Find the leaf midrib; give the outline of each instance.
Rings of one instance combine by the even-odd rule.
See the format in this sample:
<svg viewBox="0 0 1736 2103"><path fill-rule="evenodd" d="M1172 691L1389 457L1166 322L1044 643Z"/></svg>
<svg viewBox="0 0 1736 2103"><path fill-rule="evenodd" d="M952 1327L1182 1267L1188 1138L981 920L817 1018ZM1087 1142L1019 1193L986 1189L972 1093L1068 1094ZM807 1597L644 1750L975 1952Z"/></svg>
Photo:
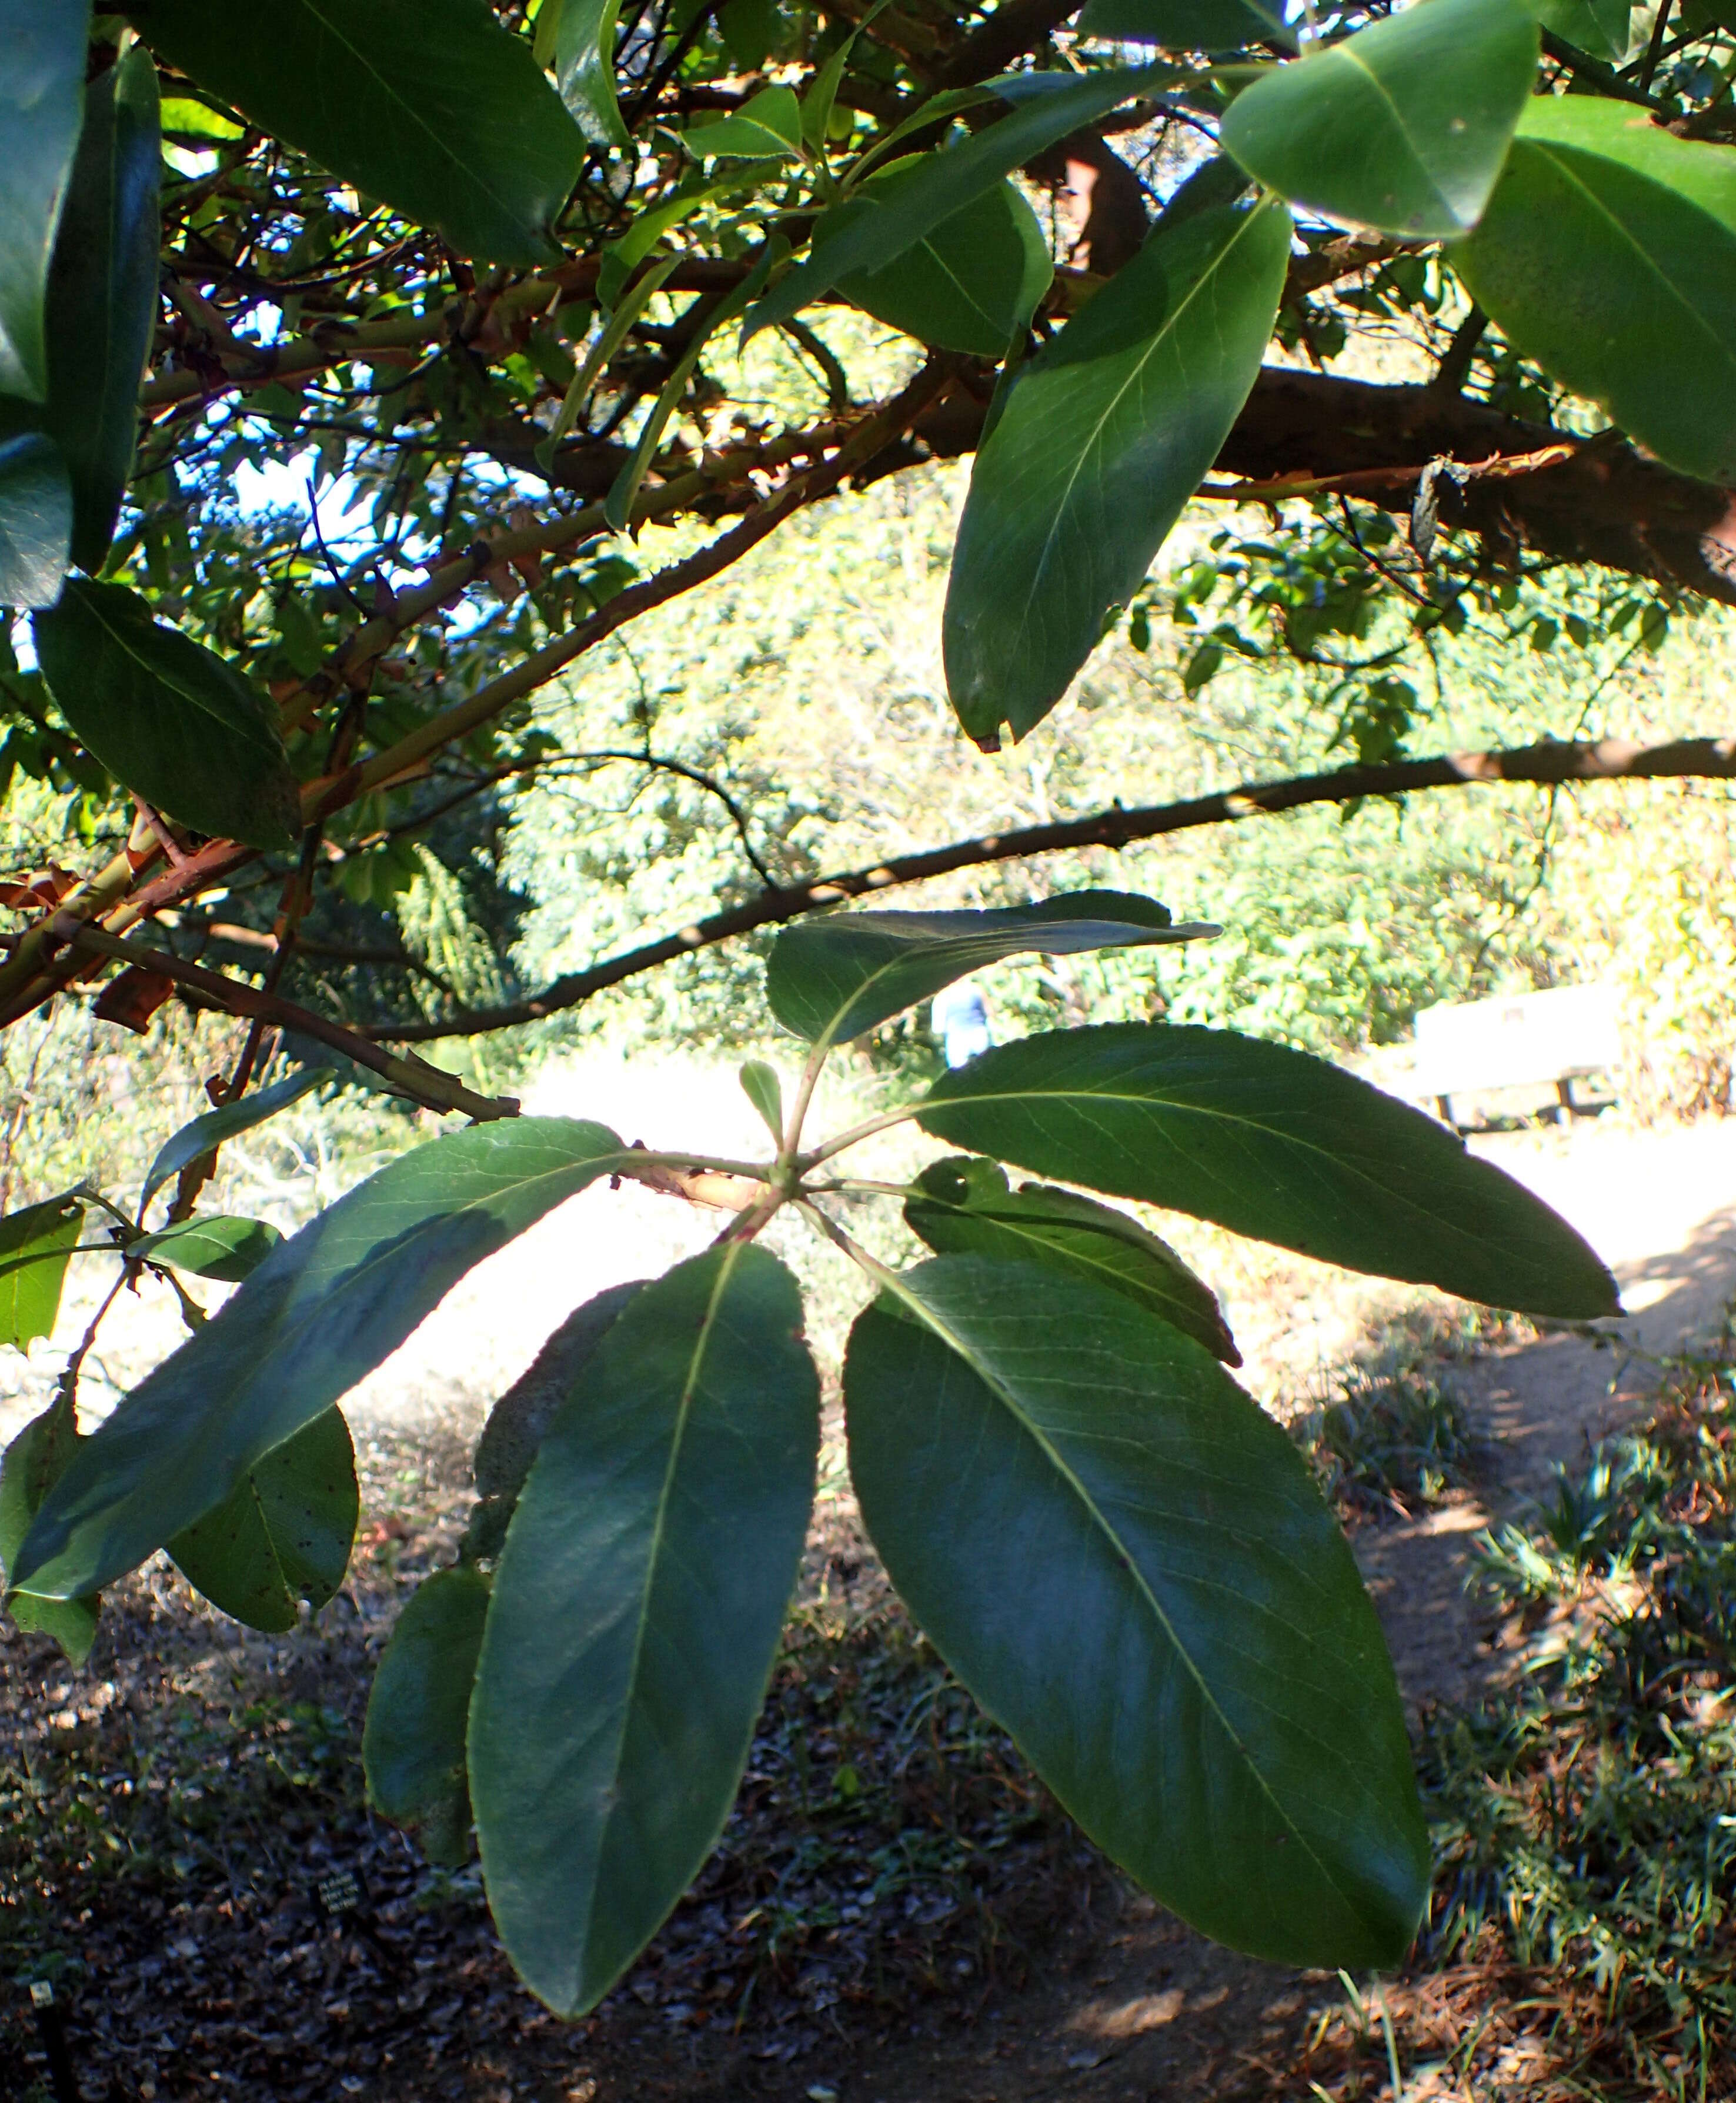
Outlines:
<svg viewBox="0 0 1736 2103"><path fill-rule="evenodd" d="M644 1652L651 1596L657 1582L670 1501L679 1468L694 1399L722 1303L746 1245L735 1242L727 1244L688 1363L679 1402L639 1594L634 1644L609 1767L612 1794L620 1785L621 1758L631 1723ZM584 1909L575 1986L582 1987L599 1900L600 1878L594 1878ZM599 1869L617 1816L613 1810L601 1821L595 1858Z"/></svg>
<svg viewBox="0 0 1736 2103"><path fill-rule="evenodd" d="M1395 1191L1354 1163L1314 1141L1236 1113L1177 1102L1170 1098L1146 1095L1127 1095L1112 1089L1081 1089L1075 1091L986 1092L946 1096L924 1102L915 1119L919 1124L930 1108L943 1110L950 1105L999 1102L1026 1105L1044 1103L1105 1102L1184 1116L1213 1119L1225 1126L1245 1129L1265 1140L1294 1148L1349 1173L1388 1198L1400 1196L1424 1218L1459 1237L1475 1239L1446 1216L1431 1211L1413 1197Z"/></svg>
<svg viewBox="0 0 1736 2103"><path fill-rule="evenodd" d="M123 627L111 619L100 599L82 594L73 602L85 605L104 633L148 681L167 688L213 726L276 762L279 756L264 731L264 726L250 715L226 714L202 696L178 670L158 668L132 642ZM180 629L164 631L180 637Z"/></svg>
<svg viewBox="0 0 1736 2103"><path fill-rule="evenodd" d="M1629 252L1685 312L1697 329L1711 342L1716 354L1733 371L1736 371L1736 357L1685 291L1634 237L1624 223L1569 162L1574 153L1586 151L1562 142L1529 137L1521 143L1534 148L1610 229ZM1720 224L1702 205L1667 184L1657 185L1695 213ZM1721 229L1729 236L1732 230L1726 225Z"/></svg>
<svg viewBox="0 0 1736 2103"><path fill-rule="evenodd" d="M486 1198L473 1198L451 1212L443 1212L423 1220L421 1229L430 1229L483 1209L486 1205L532 1189L540 1181L557 1180L580 1166L594 1167L597 1173L606 1172L610 1161L631 1162L632 1155L627 1149L614 1149L609 1154L581 1162L572 1161L558 1169L547 1170L493 1189ZM330 1295L323 1293L307 1308L304 1317L289 1327L274 1322L260 1340L260 1358L269 1364L287 1354L293 1355L306 1331L329 1318ZM389 1261L394 1255L402 1256L404 1245L402 1241L392 1241L387 1252L367 1259L354 1270L346 1275L345 1290L352 1281L367 1279L376 1265ZM80 1518L71 1523L65 1541L51 1560L60 1560L66 1555L84 1527L100 1521ZM110 1514L132 1504L140 1493L137 1484L119 1503L106 1507ZM173 1363L172 1357L151 1374L133 1394L142 1394L151 1381ZM274 1449L268 1446L250 1457L241 1472L247 1472L262 1453ZM269 1353L264 1347L265 1338L270 1339L272 1347ZM305 1271L297 1283L305 1286ZM313 1421L313 1416L302 1419L303 1424ZM285 1438L295 1435L292 1430L284 1434ZM199 1422L209 1421L202 1414Z"/></svg>
<svg viewBox="0 0 1736 2103"><path fill-rule="evenodd" d="M1352 1895L1346 1892L1278 1796L1222 1708L1209 1680L1177 1634L1137 1559L1122 1546L1114 1526L1046 1433L1021 1407L1009 1384L987 1366L937 1310L901 1282L899 1291L943 1344L966 1363L1048 1461L1060 1479L1074 1493L1094 1528L1109 1545L1113 1564L1130 1578L1170 1646L1192 1678L1204 1703L1287 1832L1292 1834L1329 1887L1337 1894L1354 1918L1361 1912Z"/></svg>
<svg viewBox="0 0 1736 2103"><path fill-rule="evenodd" d="M1161 351L1171 349L1174 329L1209 285L1213 285L1247 233L1273 207L1270 200L1263 200L1249 212L1153 336L1147 349L1129 371L1097 420L1088 438L1079 445L1075 461L1054 505L1053 522L1038 556L1008 660L1016 657L1027 635L1032 612L1043 595L1041 587L1057 540L1068 519L1075 489L1084 470L1087 458L1095 456L1106 427L1136 381L1142 381L1148 367Z"/></svg>
<svg viewBox="0 0 1736 2103"><path fill-rule="evenodd" d="M519 216L507 200L490 186L483 174L461 158L437 130L423 118L413 104L398 92L389 76L381 72L370 56L344 33L332 15L323 11L316 0L300 0L309 18L322 24L333 40L343 47L390 103L396 105L432 145L438 156L486 196L510 223L519 224Z"/></svg>

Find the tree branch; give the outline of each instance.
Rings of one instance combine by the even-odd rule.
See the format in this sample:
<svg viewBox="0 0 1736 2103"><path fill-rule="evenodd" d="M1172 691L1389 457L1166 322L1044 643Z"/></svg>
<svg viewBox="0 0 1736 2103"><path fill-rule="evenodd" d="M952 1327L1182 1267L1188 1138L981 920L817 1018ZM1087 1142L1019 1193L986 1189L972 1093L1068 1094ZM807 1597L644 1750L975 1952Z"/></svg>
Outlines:
<svg viewBox="0 0 1736 2103"><path fill-rule="evenodd" d="M452 1076L418 1058L384 1055L377 1044L311 1011L180 958L167 950L132 945L75 920L57 920L50 926L54 936L75 948L116 959L136 970L168 978L223 1012L272 1023L312 1037L382 1075L397 1090L425 1107L444 1113L460 1112L479 1122L518 1115L519 1105L512 1098L493 1099L474 1094Z"/></svg>
<svg viewBox="0 0 1736 2103"><path fill-rule="evenodd" d="M763 927L781 925L839 903L957 871L1041 854L1125 845L1178 832L1317 805L1482 782L1521 782L1551 786L1573 781L1666 777L1736 779L1736 738L1680 740L1649 747L1621 740L1557 742L1363 766L1241 788L1164 806L1107 809L1082 818L977 838L825 878L810 886L779 888L694 923L674 934L562 978L528 999L438 1021L358 1025L367 1037L398 1043L474 1034L532 1022L578 1006L597 993L680 958Z"/></svg>

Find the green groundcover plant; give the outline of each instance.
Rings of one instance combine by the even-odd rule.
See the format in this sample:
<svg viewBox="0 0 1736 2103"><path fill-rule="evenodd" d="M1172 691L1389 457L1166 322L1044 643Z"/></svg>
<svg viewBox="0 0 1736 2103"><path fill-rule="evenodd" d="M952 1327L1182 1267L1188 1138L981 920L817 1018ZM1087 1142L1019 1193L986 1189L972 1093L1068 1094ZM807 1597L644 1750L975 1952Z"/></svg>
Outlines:
<svg viewBox="0 0 1736 2103"><path fill-rule="evenodd" d="M43 1332L87 1216L111 1222L101 1247L158 1269L245 1282L88 1437L76 1429L73 1374L9 1449L0 1479L0 1544L13 1615L82 1656L94 1636L101 1589L162 1548L215 1606L256 1627L285 1629L342 1582L358 1504L341 1396L402 1341L457 1278L571 1194L610 1176L661 1183L735 1215L707 1252L582 1305L562 1331L559 1390L532 1409L518 1389L484 1427L476 1457L479 1501L458 1563L428 1577L407 1605L378 1668L363 1745L372 1799L443 1860L465 1857L473 1822L493 1918L522 1976L563 2014L592 2007L653 1934L716 1840L739 1780L798 1569L814 1484L821 1396L794 1278L755 1237L789 1207L877 1288L851 1333L843 1374L851 1471L869 1532L914 1617L1084 1829L1132 1877L1212 1936L1273 1959L1353 1967L1392 1963L1409 1944L1427 1896L1428 1848L1391 1663L1349 1549L1293 1442L1230 1377L1238 1355L1210 1287L1128 1214L1071 1186L1178 1210L1316 1257L1535 1314L1587 1319L1617 1310L1610 1274L1570 1226L1435 1122L1309 1055L1224 1031L1135 1023L1057 1030L993 1048L864 1124L817 1141L806 1128L816 1083L831 1052L995 958L1173 943L1212 932L1139 896L1093 891L1001 912L835 914L784 931L770 952L766 994L776 1020L808 1048L786 1108L779 1074L756 1061L741 1077L772 1138L762 1162L645 1150L581 1119L499 1118L434 1140L391 1163L286 1241L247 1219L189 1217L147 1231L152 1198L319 1077L304 1074L197 1121L165 1146L131 1214L85 1188L4 1222L1 1341ZM851 1178L855 1144L903 1120L953 1149L904 1187ZM895 1271L863 1249L844 1218L874 1198L892 1199L933 1256Z"/></svg>

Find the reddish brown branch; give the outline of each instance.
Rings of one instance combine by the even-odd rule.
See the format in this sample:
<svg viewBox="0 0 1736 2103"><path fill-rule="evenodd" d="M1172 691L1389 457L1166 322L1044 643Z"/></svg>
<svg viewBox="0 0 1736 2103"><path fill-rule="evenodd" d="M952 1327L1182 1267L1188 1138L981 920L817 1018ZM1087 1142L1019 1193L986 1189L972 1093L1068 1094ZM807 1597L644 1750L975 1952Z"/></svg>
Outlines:
<svg viewBox="0 0 1736 2103"><path fill-rule="evenodd" d="M1736 738L1687 740L1649 747L1618 740L1573 743L1549 741L1522 748L1449 754L1254 785L1166 806L1107 809L1083 818L969 839L800 886L770 890L740 905L706 917L669 936L557 980L531 998L438 1021L362 1025L367 1035L398 1043L478 1034L534 1021L579 1005L594 994L681 957L764 927L780 925L838 903L973 867L1043 854L1129 844L1189 829L1321 804L1481 782L1520 782L1551 786L1574 781L1662 777L1736 779Z"/></svg>
<svg viewBox="0 0 1736 2103"><path fill-rule="evenodd" d="M154 973L185 988L198 1000L224 1012L292 1029L313 1038L382 1075L394 1088L424 1106L443 1113L460 1112L481 1122L518 1114L515 1100L488 1098L474 1093L450 1075L415 1056L398 1057L381 1052L379 1044L298 1005L179 958L164 949L131 944L73 919L62 918L51 923L51 935L76 949L122 962L133 970Z"/></svg>

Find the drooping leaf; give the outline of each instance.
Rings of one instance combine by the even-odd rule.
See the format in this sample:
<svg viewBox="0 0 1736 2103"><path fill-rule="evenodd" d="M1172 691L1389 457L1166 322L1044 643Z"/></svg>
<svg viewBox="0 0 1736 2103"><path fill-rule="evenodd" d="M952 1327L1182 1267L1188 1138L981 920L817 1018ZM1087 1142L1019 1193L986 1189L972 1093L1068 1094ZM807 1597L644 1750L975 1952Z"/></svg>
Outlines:
<svg viewBox="0 0 1736 2103"><path fill-rule="evenodd" d="M572 1393L606 1334L644 1282L631 1281L611 1287L576 1308L552 1332L527 1370L495 1403L479 1436L473 1462L478 1498L465 1536L465 1554L473 1557L496 1557L523 1487L555 1410Z"/></svg>
<svg viewBox="0 0 1736 2103"><path fill-rule="evenodd" d="M1290 50L1296 47L1295 32L1284 22L1283 5L1266 6L1262 0L1089 0L1077 23L1080 35L1111 41L1150 43L1170 51L1231 51L1255 44L1275 44Z"/></svg>
<svg viewBox="0 0 1736 2103"><path fill-rule="evenodd" d="M851 275L879 271L1044 149L1112 109L1173 78L1171 68L1160 66L1093 73L1017 105L1009 114L959 143L928 155L882 209L860 216L800 265L789 272L746 315L744 336L787 319Z"/></svg>
<svg viewBox="0 0 1736 2103"><path fill-rule="evenodd" d="M1736 477L1736 148L1676 139L1631 104L1575 96L1529 102L1500 182L1476 234L1453 251L1453 260L1475 297L1519 349L1609 415L1672 467L1714 481Z"/></svg>
<svg viewBox="0 0 1736 2103"><path fill-rule="evenodd" d="M1060 700L1102 633L1110 610L1128 602L1181 510L1215 457L1250 390L1273 326L1289 252L1290 220L1284 207L1269 199L1247 211L1219 206L1156 228L1137 255L1018 374L993 431L978 451L954 555L942 633L949 689L966 732L992 749L1004 722L1022 736Z"/></svg>
<svg viewBox="0 0 1736 2103"><path fill-rule="evenodd" d="M155 620L145 600L118 585L70 580L54 609L35 615L32 628L42 669L60 710L80 740L116 778L165 815L204 834L270 849L292 846L300 829L297 790L270 700L225 660L178 630Z"/></svg>
<svg viewBox="0 0 1736 2103"><path fill-rule="evenodd" d="M802 147L799 103L793 88L777 85L759 91L737 110L718 120L691 127L682 135L683 147L695 158L799 158Z"/></svg>
<svg viewBox="0 0 1736 2103"><path fill-rule="evenodd" d="M1242 1361L1213 1292L1168 1245L1124 1213L1067 1190L1028 1183L1014 1192L998 1162L955 1156L925 1167L916 1180L924 1195L906 1201L905 1219L914 1232L941 1255L976 1254L1005 1261L1039 1263L1125 1295L1233 1367Z"/></svg>
<svg viewBox="0 0 1736 2103"><path fill-rule="evenodd" d="M252 1464L322 1414L403 1341L461 1275L622 1159L619 1139L601 1125L560 1118L525 1118L483 1124L433 1141L389 1163L280 1245L203 1329L131 1391L87 1443L40 1512L20 1554L16 1581L46 1597L90 1591L130 1568L225 1498Z"/></svg>
<svg viewBox="0 0 1736 2103"><path fill-rule="evenodd" d="M1009 182L987 189L887 265L872 272L854 272L839 279L836 289L853 305L928 345L995 358L1003 357L1015 331L1026 327L1053 275L1047 238L1029 204ZM919 158L884 173L820 221L812 238L816 255L865 213L895 208L898 187L920 176L924 164Z"/></svg>
<svg viewBox="0 0 1736 2103"><path fill-rule="evenodd" d="M49 1487L64 1470L79 1441L73 1409L64 1398L60 1398L25 1425L8 1445L0 1467L0 1568L9 1580L21 1542ZM83 1664L94 1642L101 1603L96 1594L69 1599L47 1599L9 1592L4 1602L19 1629L52 1637L74 1666Z"/></svg>
<svg viewBox="0 0 1736 2103"><path fill-rule="evenodd" d="M774 941L767 967L766 994L774 1015L786 1028L811 1042L844 1043L988 963L1024 952L1075 955L1111 948L1173 944L1221 931L1208 923L1174 924L1167 909L1147 897L1108 891L1087 891L1013 908L979 911L839 913L799 922L783 929Z"/></svg>
<svg viewBox="0 0 1736 2103"><path fill-rule="evenodd" d="M1214 1938L1271 1960L1320 1966L1391 1965L1409 1945L1427 1895L1430 1858L1398 1692L1378 1621L1349 1550L1293 1443L1204 1351L1123 1296L1030 1265L949 1256L920 1265L859 1318L850 1336L844 1376L851 1471L868 1529L896 1586L942 1654L1098 1845L1167 1905Z"/></svg>
<svg viewBox="0 0 1736 2103"><path fill-rule="evenodd" d="M200 1115L170 1136L154 1157L142 1187L140 1204L141 1216L154 1196L170 1179L228 1140L265 1122L331 1077L329 1069L313 1065L291 1074L231 1104Z"/></svg>
<svg viewBox="0 0 1736 2103"><path fill-rule="evenodd" d="M1470 1154L1455 1133L1353 1076L1301 1052L1223 1030L1124 1023L1044 1034L995 1049L933 1083L918 1121L939 1139L1094 1189L1177 1210L1353 1269L1436 1287L1490 1305L1571 1319L1619 1313L1614 1280L1578 1233L1509 1176Z"/></svg>
<svg viewBox="0 0 1736 2103"><path fill-rule="evenodd" d="M1289 198L1338 220L1417 238L1456 236L1474 225L1485 208L1535 78L1538 47L1538 23L1525 0L1425 0L1262 78L1233 100L1220 127L1222 146L1254 176Z"/></svg>
<svg viewBox="0 0 1736 2103"><path fill-rule="evenodd" d="M78 1241L84 1212L81 1199L71 1194L16 1211L0 1219L0 1344L24 1350L33 1340L51 1335L56 1316L69 1254Z"/></svg>
<svg viewBox="0 0 1736 2103"><path fill-rule="evenodd" d="M490 1905L501 1937L524 1981L558 2012L573 2015L595 2005L684 1891L721 1830L750 1745L804 1538L818 1445L818 1381L800 1339L801 1303L790 1276L766 1252L736 1241L685 1263L640 1291L608 1332L545 1434L510 1529L495 1581L469 1723L470 1781Z"/></svg>
<svg viewBox="0 0 1736 2103"><path fill-rule="evenodd" d="M1627 56L1631 40L1631 0L1530 0L1540 25L1587 52L1620 64Z"/></svg>
<svg viewBox="0 0 1736 2103"><path fill-rule="evenodd" d="M69 558L73 516L73 492L65 464L53 442L38 429L18 427L41 412L0 400L0 423L10 433L0 437L0 604L22 609L51 607L60 594Z"/></svg>
<svg viewBox="0 0 1736 2103"><path fill-rule="evenodd" d="M41 402L48 391L44 304L51 254L78 143L83 103L89 0L0 0L0 41L7 55L0 73L0 393Z"/></svg>
<svg viewBox="0 0 1736 2103"><path fill-rule="evenodd" d="M359 1503L351 1438L341 1411L332 1407L254 1463L222 1503L167 1542L168 1554L197 1589L218 1609L256 1630L282 1633L298 1625L298 1603L304 1599L316 1611L327 1603L342 1584L355 1531Z"/></svg>
<svg viewBox="0 0 1736 2103"><path fill-rule="evenodd" d="M157 314L160 266L158 191L161 159L157 71L148 51L137 45L93 84L87 96L83 130L53 260L47 297L51 336L47 426L69 466L73 496L73 558L93 573L103 565L132 464L138 420L138 385Z"/></svg>
<svg viewBox="0 0 1736 2103"><path fill-rule="evenodd" d="M252 1273L283 1238L278 1230L266 1222L250 1218L216 1215L181 1220L131 1243L128 1254L224 1283L239 1283Z"/></svg>
<svg viewBox="0 0 1736 2103"><path fill-rule="evenodd" d="M208 5L208 0L135 0L131 17L159 56L363 192L439 232L460 255L517 265L556 260L549 229L576 181L584 151L581 133L535 61L529 42L502 28L483 0L283 0L269 9Z"/></svg>
<svg viewBox="0 0 1736 2103"><path fill-rule="evenodd" d="M489 1598L489 1581L472 1565L438 1569L423 1581L405 1604L379 1662L370 1696L362 1746L368 1795L376 1811L395 1824L418 1828L425 1853L443 1867L460 1867L468 1856L471 1819L465 1754L466 1723Z"/></svg>
<svg viewBox="0 0 1736 2103"><path fill-rule="evenodd" d="M560 97L588 141L598 147L625 147L630 138L620 112L616 89L614 53L620 0L564 0L556 34L554 68Z"/></svg>

